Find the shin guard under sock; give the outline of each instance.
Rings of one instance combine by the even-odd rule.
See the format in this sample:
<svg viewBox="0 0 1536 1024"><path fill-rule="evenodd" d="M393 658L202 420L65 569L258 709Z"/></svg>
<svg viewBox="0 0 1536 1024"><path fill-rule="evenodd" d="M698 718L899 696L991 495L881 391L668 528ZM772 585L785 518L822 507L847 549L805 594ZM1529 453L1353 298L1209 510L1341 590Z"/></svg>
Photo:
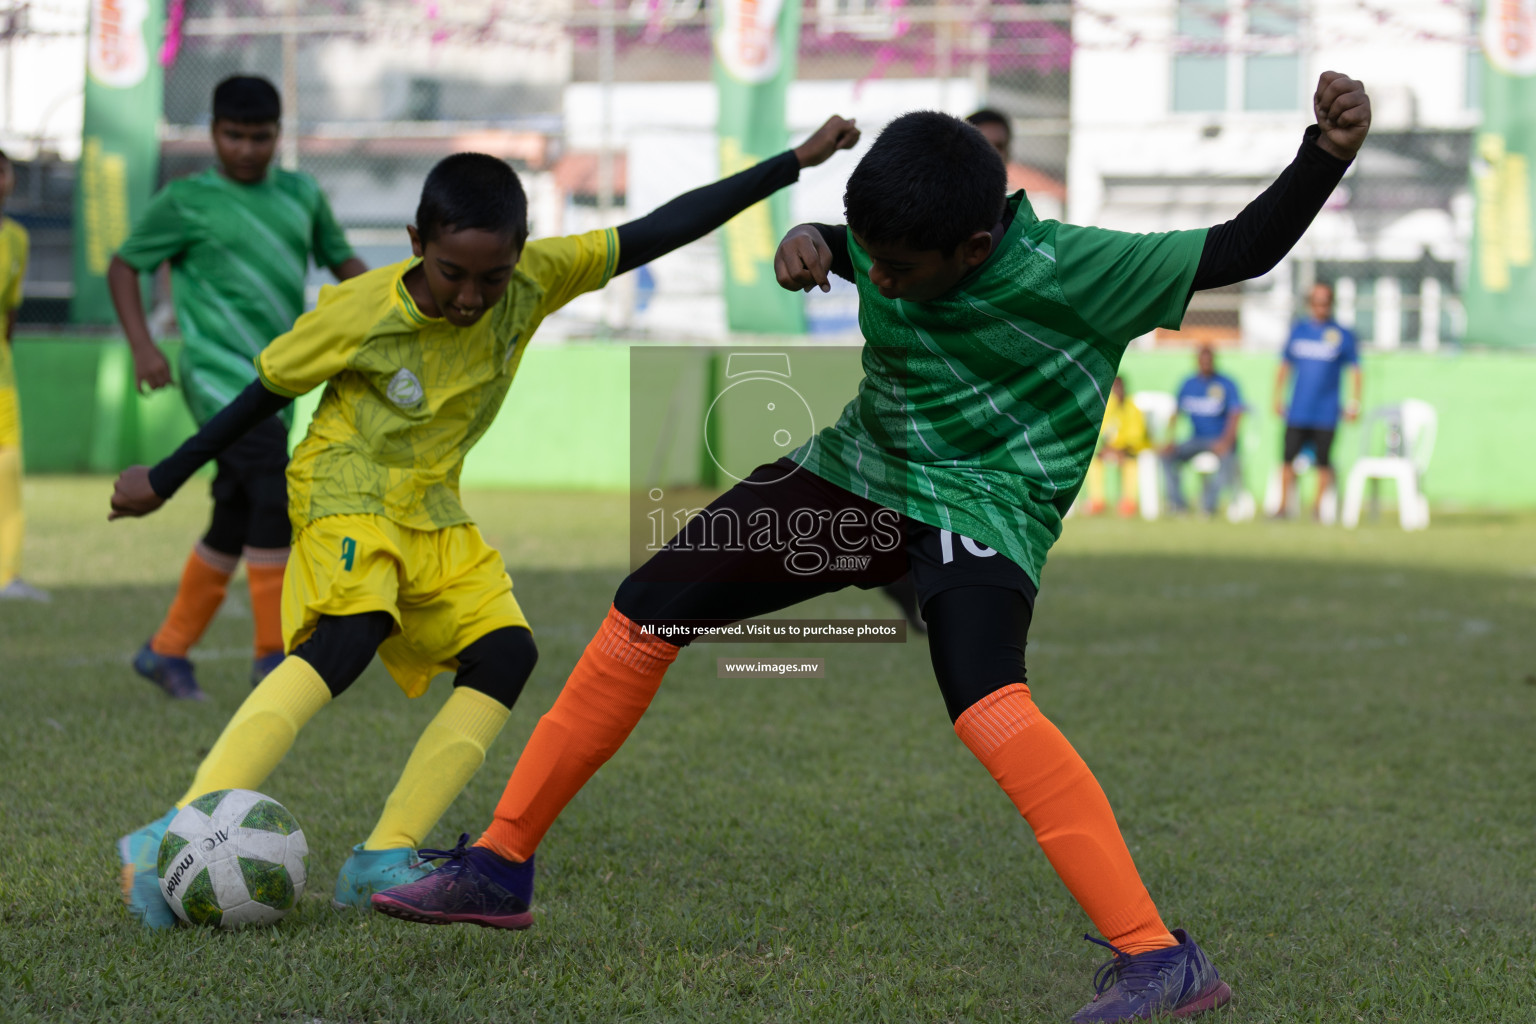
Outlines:
<svg viewBox="0 0 1536 1024"><path fill-rule="evenodd" d="M615 608L610 608L607 618L588 645L551 710L541 718L520 757L496 809L494 821L477 843L515 862L527 860L559 813L598 769L618 750L651 702L669 665L677 658L678 648L645 633Z"/></svg>
<svg viewBox="0 0 1536 1024"><path fill-rule="evenodd" d="M318 673L304 660L290 655L255 688L233 716L198 769L191 787L176 805L180 808L204 793L231 788L257 789L289 750L302 726L331 699L330 691Z"/></svg>
<svg viewBox="0 0 1536 1024"><path fill-rule="evenodd" d="M1025 684L1013 684L990 694L965 711L954 724L957 735L989 771L1027 821L1059 877L1107 941L1129 954L1176 945L1140 878L1107 799L1089 768L1062 734L1038 711Z"/></svg>
<svg viewBox="0 0 1536 1024"><path fill-rule="evenodd" d="M420 847L429 832L482 764L487 750L509 717L510 709L485 694L465 686L456 687L445 704L423 732L371 835L363 845L366 850Z"/></svg>

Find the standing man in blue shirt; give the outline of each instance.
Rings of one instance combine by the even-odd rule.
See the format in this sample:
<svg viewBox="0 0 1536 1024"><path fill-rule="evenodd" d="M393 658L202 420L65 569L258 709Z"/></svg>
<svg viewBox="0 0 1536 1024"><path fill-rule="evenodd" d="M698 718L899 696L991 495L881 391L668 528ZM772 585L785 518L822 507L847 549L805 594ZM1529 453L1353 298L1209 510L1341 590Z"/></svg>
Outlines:
<svg viewBox="0 0 1536 1024"><path fill-rule="evenodd" d="M1351 401L1342 414L1348 422L1357 419L1363 390L1356 335L1333 319L1334 292L1330 283L1315 283L1308 297L1309 318L1295 323L1285 347L1274 387L1275 411L1285 420L1280 515L1285 517L1296 481L1293 460L1310 445L1319 477L1312 515L1319 517L1322 496L1334 485L1335 475L1331 462L1331 451L1340 415L1340 393L1344 367L1351 367ZM1295 376L1289 407L1284 403L1286 382L1293 371Z"/></svg>
<svg viewBox="0 0 1536 1024"><path fill-rule="evenodd" d="M1233 380L1216 372L1213 351L1209 345L1200 347L1197 357L1198 373L1184 382L1178 393L1173 428L1180 412L1188 417L1192 428L1192 435L1183 442L1166 446L1162 452L1168 500L1172 511L1179 513L1188 511L1180 481L1180 471L1185 463L1204 452L1214 453L1219 461L1219 471L1206 477L1202 497L1202 509L1206 515L1214 515L1220 494L1235 480L1237 463L1236 452L1237 431L1242 414L1245 410L1239 389Z"/></svg>

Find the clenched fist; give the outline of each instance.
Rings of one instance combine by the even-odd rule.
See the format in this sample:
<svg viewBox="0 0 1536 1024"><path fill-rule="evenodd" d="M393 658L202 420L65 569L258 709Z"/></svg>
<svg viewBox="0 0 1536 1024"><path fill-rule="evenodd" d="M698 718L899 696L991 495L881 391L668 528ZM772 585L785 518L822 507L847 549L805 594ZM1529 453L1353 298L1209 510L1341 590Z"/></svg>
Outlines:
<svg viewBox="0 0 1536 1024"><path fill-rule="evenodd" d="M1371 120L1370 101L1362 83L1340 73L1328 71L1320 76L1313 100L1316 119L1322 132L1317 141L1318 145L1331 155L1346 160L1352 160L1358 152L1367 136Z"/></svg>
<svg viewBox="0 0 1536 1024"><path fill-rule="evenodd" d="M850 149L859 141L860 133L855 121L834 115L803 143L793 150L802 168L817 166L831 157L836 151Z"/></svg>
<svg viewBox="0 0 1536 1024"><path fill-rule="evenodd" d="M790 230L782 241L775 255L774 266L777 281L785 290L802 290L808 292L814 287L820 287L823 292L830 292L829 276L833 260L833 254L817 230L807 225L800 225Z"/></svg>
<svg viewBox="0 0 1536 1024"><path fill-rule="evenodd" d="M154 512L164 504L164 499L155 493L149 482L149 468L142 466L131 466L121 472L114 486L109 520L125 517L140 517Z"/></svg>

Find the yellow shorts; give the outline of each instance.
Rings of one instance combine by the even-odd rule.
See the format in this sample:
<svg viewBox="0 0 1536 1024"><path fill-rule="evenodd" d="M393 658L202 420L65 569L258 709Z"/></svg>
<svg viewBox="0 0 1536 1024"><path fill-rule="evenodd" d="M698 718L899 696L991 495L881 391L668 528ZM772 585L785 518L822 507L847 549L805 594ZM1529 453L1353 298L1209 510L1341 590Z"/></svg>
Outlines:
<svg viewBox="0 0 1536 1024"><path fill-rule="evenodd" d="M413 530L374 514L328 516L308 523L298 533L285 573L282 597L282 624L286 651L290 652L310 636L322 615L342 616L377 611L388 612L396 622L394 632L377 651L382 662L409 698L423 694L436 674L457 669L457 654L472 642L499 628L529 626L512 592L512 584L499 553L488 545L475 525L465 524L432 531Z"/></svg>
<svg viewBox="0 0 1536 1024"><path fill-rule="evenodd" d="M0 387L0 448L19 447L21 443L21 424L18 398L16 388Z"/></svg>

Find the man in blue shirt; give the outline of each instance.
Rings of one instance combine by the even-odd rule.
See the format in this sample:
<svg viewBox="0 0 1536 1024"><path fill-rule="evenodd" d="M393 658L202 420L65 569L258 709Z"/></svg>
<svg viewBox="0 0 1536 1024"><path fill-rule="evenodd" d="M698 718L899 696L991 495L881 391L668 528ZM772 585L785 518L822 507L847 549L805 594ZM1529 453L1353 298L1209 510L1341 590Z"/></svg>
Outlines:
<svg viewBox="0 0 1536 1024"><path fill-rule="evenodd" d="M1185 512L1187 508L1180 481L1180 471L1185 463L1205 452L1213 453L1219 460L1218 472L1206 476L1202 497L1202 509L1208 515L1214 515L1220 493L1234 481L1236 472L1236 441L1239 422L1245 408L1237 384L1229 378L1216 373L1213 352L1209 346L1201 346L1197 358L1198 372L1183 383L1177 395L1177 408L1171 430L1176 426L1179 413L1188 416L1192 429L1191 437L1182 442L1166 446L1162 452L1168 501L1173 512Z"/></svg>
<svg viewBox="0 0 1536 1024"><path fill-rule="evenodd" d="M1310 318L1295 323L1285 347L1274 390L1276 414L1285 418L1280 515L1285 516L1297 477L1293 462L1305 447L1311 447L1319 478L1313 513L1317 518L1323 494L1331 488L1336 478L1331 463L1331 450L1340 415L1340 392L1344 366L1351 367L1351 402L1342 413L1349 422L1358 417L1362 388L1356 335L1333 320L1333 287L1327 283L1314 284L1308 299ZM1284 401L1286 382L1292 371L1295 376L1288 410Z"/></svg>

